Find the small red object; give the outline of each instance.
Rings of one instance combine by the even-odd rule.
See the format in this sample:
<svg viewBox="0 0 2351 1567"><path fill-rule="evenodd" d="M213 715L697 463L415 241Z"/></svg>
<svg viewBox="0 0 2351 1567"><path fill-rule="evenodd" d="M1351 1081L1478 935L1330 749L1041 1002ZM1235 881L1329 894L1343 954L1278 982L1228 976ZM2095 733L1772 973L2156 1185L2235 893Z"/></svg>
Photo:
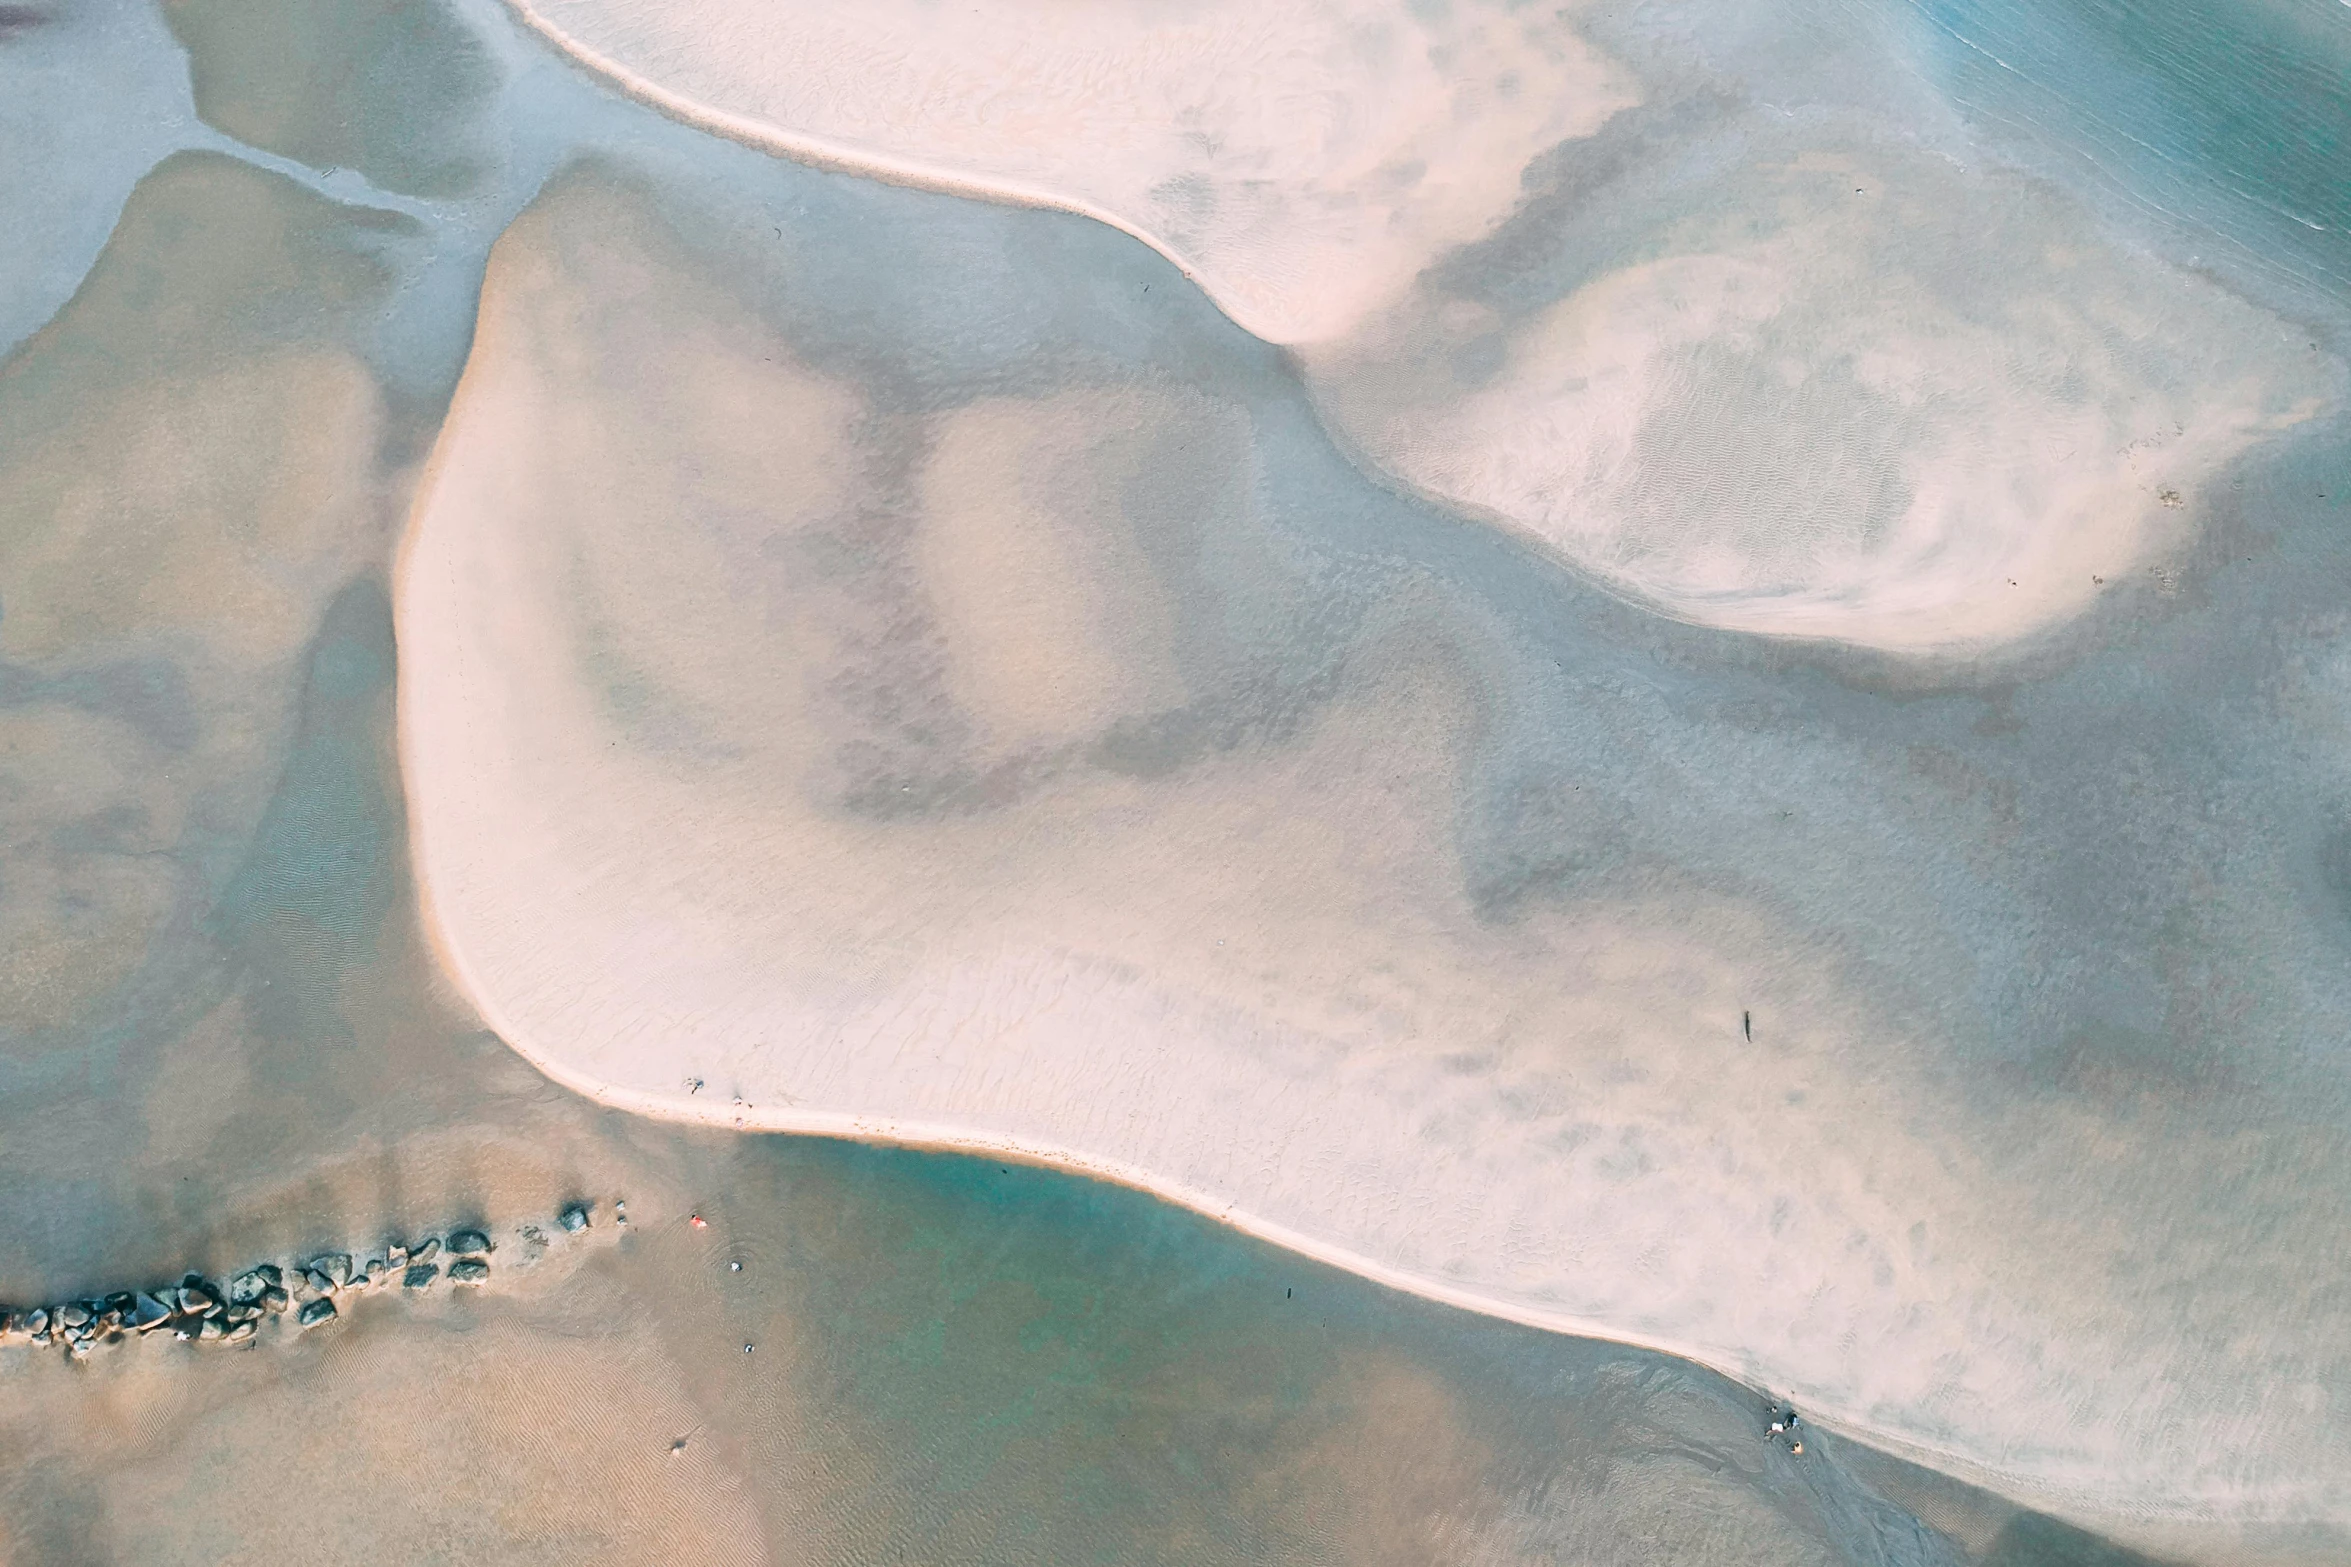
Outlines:
<svg viewBox="0 0 2351 1567"><path fill-rule="evenodd" d="M706 1222L699 1214L694 1214L689 1217L689 1222L694 1228L701 1229L707 1227Z"/></svg>

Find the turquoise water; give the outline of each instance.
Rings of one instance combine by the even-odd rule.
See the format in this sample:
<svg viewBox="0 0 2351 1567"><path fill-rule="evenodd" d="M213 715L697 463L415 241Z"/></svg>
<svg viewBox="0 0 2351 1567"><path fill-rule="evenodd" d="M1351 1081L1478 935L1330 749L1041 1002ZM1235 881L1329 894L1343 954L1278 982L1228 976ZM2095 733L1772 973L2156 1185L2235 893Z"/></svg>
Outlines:
<svg viewBox="0 0 2351 1567"><path fill-rule="evenodd" d="M2082 174L2189 223L2208 224L2230 237L2247 265L2275 267L2339 298L2351 274L2351 186L2342 175L2351 154L2351 9L2327 0L2067 0L2060 4L1921 3L1915 8L1936 34L1935 75L1960 100L1994 123L2007 122Z"/></svg>

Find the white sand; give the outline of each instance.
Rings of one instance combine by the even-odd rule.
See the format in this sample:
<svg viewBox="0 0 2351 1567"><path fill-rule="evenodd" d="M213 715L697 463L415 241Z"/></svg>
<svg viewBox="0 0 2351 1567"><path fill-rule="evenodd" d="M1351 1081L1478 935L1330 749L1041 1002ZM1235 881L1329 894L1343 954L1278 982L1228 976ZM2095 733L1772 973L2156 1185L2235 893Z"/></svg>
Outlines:
<svg viewBox="0 0 2351 1567"><path fill-rule="evenodd" d="M1391 601L1309 727L1128 776L1085 765L1071 740L1180 697L1183 597L1112 496L1139 418L1245 448L1248 427L1192 392L1125 383L987 403L935 420L907 502L879 498L858 385L801 364L792 345L666 248L642 210L576 183L521 220L492 257L475 350L413 517L400 569L401 745L420 880L446 963L499 1033L555 1078L615 1105L675 1118L1003 1151L1137 1184L1303 1252L1420 1293L1528 1322L1673 1349L1780 1388L1823 1416L2021 1496L2124 1522L2351 1515L2351 1443L2310 1367L2311 1305L2250 1256L2241 1292L2180 1291L2253 1242L2179 1216L2164 1170L2230 1171L2277 1157L2027 1100L1996 1128L1870 1007L1831 952L1725 896L1661 879L1639 904L1563 905L1497 924L1472 908L1452 842L1465 748L1498 699L1456 652L1437 602ZM926 796L928 775L890 750L912 728L976 758L1029 755L1044 781L995 801ZM1262 532L1242 488L1206 492L1193 525L1248 544ZM2116 1284L2160 1237L2166 1276ZM988 603L990 536L1006 551L1005 599ZM1069 682L996 690L1050 660Z"/></svg>
<svg viewBox="0 0 2351 1567"><path fill-rule="evenodd" d="M1922 655L1980 655L2063 622L2191 536L2204 485L2257 439L2311 416L2340 396L2334 373L2293 330L2202 279L2117 251L2076 208L2019 180L1966 173L1904 142L1948 113L1920 75L1903 124L1806 123L1793 153L1706 149L1732 171L1694 210L1630 245L1638 256L1516 320L1443 292L1424 269L1490 235L1518 208L1538 159L1656 94L1579 33L1574 9L1292 1L1173 9L1141 0L1077 9L874 0L828 8L723 0L648 8L600 0L513 0L545 36L631 91L707 128L805 159L972 195L1059 205L1122 227L1175 259L1245 328L1301 349L1328 416L1360 456L1432 499L1531 537L1640 602L1695 623ZM1627 247L1599 192L1552 221L1566 250L1587 230ZM1499 341L1507 364L1491 381L1457 380L1456 354L1477 338ZM1686 92L1685 62L1665 43L1653 67ZM1909 62L1891 54L1864 69L1907 78ZM1634 186L1676 178L1670 157Z"/></svg>
<svg viewBox="0 0 2351 1567"><path fill-rule="evenodd" d="M2314 416L2339 397L2339 366L2312 353L2303 333L2208 282L2118 250L2050 193L2017 179L1964 175L1936 157L1882 150L1754 159L1655 242L1666 253L1605 272L1532 317L1505 323L1472 303L1425 291L1361 341L1315 352L1309 363L1327 412L1368 455L1432 498L1523 532L1643 601L1682 619L1749 632L1827 638L1906 653L1979 653L2055 624L2186 543L2209 481L2257 440ZM1499 336L1505 363L1488 381L1464 386L1447 366L1462 343Z"/></svg>
<svg viewBox="0 0 2351 1567"><path fill-rule="evenodd" d="M1043 6L1003 0L940 6L917 0L862 0L783 6L752 0L645 6L602 0L515 0L522 16L569 53L684 117L785 153L899 180L1085 212L1137 235L1185 267L1243 327L1279 343L1329 338L1396 294L1438 254L1481 237L1514 207L1526 162L1559 140L1585 134L1635 99L1629 78L1579 37L1562 7L1516 7L1485 0L1412 8L1376 0L1214 0L1177 7L1153 0Z"/></svg>

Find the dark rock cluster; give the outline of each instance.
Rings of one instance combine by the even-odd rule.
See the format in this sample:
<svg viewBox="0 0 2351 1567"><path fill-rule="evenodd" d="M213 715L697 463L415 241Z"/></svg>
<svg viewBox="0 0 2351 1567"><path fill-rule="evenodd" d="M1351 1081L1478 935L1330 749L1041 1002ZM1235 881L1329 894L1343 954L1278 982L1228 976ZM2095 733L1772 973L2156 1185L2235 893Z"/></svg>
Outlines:
<svg viewBox="0 0 2351 1567"><path fill-rule="evenodd" d="M0 1343L59 1348L78 1361L103 1348L163 1332L180 1341L226 1345L251 1343L269 1325L290 1313L297 1329L310 1329L336 1320L343 1304L370 1290L430 1291L443 1281L453 1286L481 1285L490 1278L493 1244L484 1229L466 1228L408 1243L388 1242L377 1254L324 1253L300 1262L258 1263L221 1283L190 1272L180 1282L27 1308L0 1306ZM556 1223L574 1236L590 1228L592 1204L575 1202L561 1210ZM525 1226L523 1233L537 1246L546 1242L537 1226Z"/></svg>

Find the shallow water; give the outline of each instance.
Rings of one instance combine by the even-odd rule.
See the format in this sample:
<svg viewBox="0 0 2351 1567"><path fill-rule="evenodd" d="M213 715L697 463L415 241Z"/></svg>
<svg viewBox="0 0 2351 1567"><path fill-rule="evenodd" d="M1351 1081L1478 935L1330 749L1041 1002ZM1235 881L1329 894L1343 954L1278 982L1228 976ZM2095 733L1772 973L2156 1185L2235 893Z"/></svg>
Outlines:
<svg viewBox="0 0 2351 1567"><path fill-rule="evenodd" d="M0 37L25 221L1 240L0 660L0 1299L47 1299L479 1220L512 1235L570 1198L627 1199L631 1217L473 1297L363 1301L336 1329L238 1354L147 1342L81 1366L1 1348L0 1560L78 1562L410 1555L426 1560L1575 1561L2132 1562L2125 1547L1829 1434L1797 1461L1761 1440L1763 1387L1797 1364L1858 1418L2072 1481L2193 1475L2201 1512L2097 1520L2180 1560L2339 1560L2346 1207L2344 1016L2351 880L2342 805L2346 447L2334 413L2215 468L2188 532L2077 617L1995 660L1932 666L1661 621L1530 547L1374 483L1312 366L1243 335L1159 256L1096 224L817 175L688 131L607 93L490 11L212 5L153 14L88 7ZM979 1159L683 1129L601 1108L549 1083L482 1026L425 945L394 743L393 551L469 350L487 255L586 200L584 277L660 275L637 319L782 345L861 403L840 438L869 477L862 527L797 545L868 661L825 688L850 739L815 785L863 832L963 831L1003 864L1043 851L986 823L1053 779L1012 765L1055 746L1195 845L1242 799L1286 831L1279 781L1317 722L1440 783L1379 798L1394 849L1457 879L1466 913L1424 945L1380 934L1416 882L1301 908L1327 953L1375 956L1336 1003L1429 1060L1428 1146L1584 1149L1569 1191L1621 1225L1625 1267L1522 1242L1564 1230L1533 1160L1416 1210L1374 1184L1295 1216L1401 1240L1432 1273L1573 1306L1598 1300L1628 1332L1764 1322L1743 1387L1682 1360L1450 1312L1303 1260L1127 1190ZM1854 18L1952 96L1965 125L2081 203L2071 231L2201 275L2188 317L2222 292L2293 326L2321 382L2340 351L2344 10L2273 7L1822 7L1770 13L1736 67L1771 87L1840 68L1803 40ZM694 498L666 543L594 534L595 494L563 515L653 607L605 626L583 683L644 752L774 760L735 624L660 600L804 473L769 469L778 406L815 442L826 404L748 377L727 409L623 402L607 451L692 439ZM1545 164L1513 224L1444 260L1424 286L1529 318L1662 232L1656 212L1720 172L1629 195L1625 175L1754 147L1756 103L1708 107L1725 74ZM1779 974L1726 984L1702 963L1640 967L1646 1011L1696 1022L1531 1065L1508 1035L1422 1049L1427 952L1469 931L1480 1003L1596 982L1531 950L1555 915L1632 907ZM2114 1353L2061 1430L1992 1375L1918 1401L1873 1337L1904 1311L1989 1366ZM1760 1154L1732 1173L1675 1159L1639 1083L1746 1115L1761 1071ZM1736 49L1675 31L1706 8L1651 8L1593 35L1645 63ZM940 632L907 637L867 573L901 525ZM567 406L594 412L600 386L718 387L620 340L625 371L570 369ZM1166 904L1223 893L1219 858L1135 859ZM969 721L959 751L889 710L917 686ZM1347 766L1309 754L1329 815L1366 811ZM909 951L941 929L920 881L893 935ZM1267 768L1197 808L1185 780L1224 764ZM1698 1256L1679 1283L1642 1294L1664 1235ZM1293 1155L1244 1144L1209 1175L1235 1181ZM1731 1066L1741 1010L1777 1057ZM1050 659L1006 602L1051 608ZM1103 543L1066 522L1100 513L1134 525ZM122 110L77 128L102 79ZM1178 1127L1181 1073L1148 1108Z"/></svg>

